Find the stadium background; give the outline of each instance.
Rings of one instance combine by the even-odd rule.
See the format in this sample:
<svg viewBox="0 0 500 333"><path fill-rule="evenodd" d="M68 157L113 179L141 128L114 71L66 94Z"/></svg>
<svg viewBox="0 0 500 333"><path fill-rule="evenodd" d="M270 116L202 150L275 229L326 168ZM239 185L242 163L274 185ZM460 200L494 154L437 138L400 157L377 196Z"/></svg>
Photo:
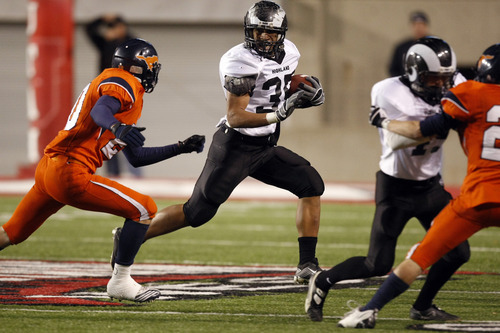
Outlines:
<svg viewBox="0 0 500 333"><path fill-rule="evenodd" d="M409 33L408 16L411 11L419 9L429 13L432 33L447 40L455 49L460 67L470 68L484 49L499 40L500 1L490 0L278 0L286 11L289 21L288 38L295 42L303 55L297 72L317 75L321 80L326 92L327 101L321 108L300 110L284 123L280 143L296 151L310 160L328 182L373 182L378 165L380 150L377 133L367 122L371 85L387 76L387 67L393 46ZM207 135L209 145L216 123L225 112L225 103L218 75L219 58L228 49L243 40L242 17L255 0L146 0L142 1L116 0L74 0L74 100L85 85L97 74L97 52L86 37L83 25L98 15L113 12L121 15L130 23L133 34L153 43L158 50L162 67L159 83L154 93L145 97L145 105L140 125L146 126L147 146L171 143L195 133ZM26 1L0 0L0 66L1 80L0 99L2 106L0 113L0 177L16 177L20 166L27 163L27 108L26 47L28 39L26 32ZM144 169L144 175L149 178L166 178L193 179L197 177L204 163L206 151L199 155L182 156ZM444 180L450 185L459 185L465 173L465 159L457 143L456 134L452 133L445 147Z"/></svg>

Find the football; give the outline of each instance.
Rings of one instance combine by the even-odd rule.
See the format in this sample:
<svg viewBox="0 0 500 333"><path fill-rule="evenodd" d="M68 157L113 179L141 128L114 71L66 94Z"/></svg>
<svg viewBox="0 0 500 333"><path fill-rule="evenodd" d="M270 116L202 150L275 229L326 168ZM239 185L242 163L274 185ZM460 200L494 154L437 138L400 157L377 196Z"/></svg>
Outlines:
<svg viewBox="0 0 500 333"><path fill-rule="evenodd" d="M289 92L291 94L295 93L298 89L299 84L302 83L312 86L311 82L310 82L307 80L306 79L307 75L299 74L295 74L297 75L293 75L291 80Z"/></svg>

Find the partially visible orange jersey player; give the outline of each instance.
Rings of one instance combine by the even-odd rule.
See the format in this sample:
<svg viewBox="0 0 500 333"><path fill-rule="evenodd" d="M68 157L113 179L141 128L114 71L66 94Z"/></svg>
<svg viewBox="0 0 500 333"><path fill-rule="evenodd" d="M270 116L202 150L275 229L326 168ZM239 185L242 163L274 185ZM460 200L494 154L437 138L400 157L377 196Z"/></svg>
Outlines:
<svg viewBox="0 0 500 333"><path fill-rule="evenodd" d="M130 275L132 264L151 222L158 209L152 198L124 186L117 182L95 174L97 168L101 167L104 160L110 159L122 150L131 164L137 167L159 162L182 153L201 152L204 146L205 136L194 135L183 141L160 147L143 147L145 138L141 132L146 129L135 125L141 116L144 92L151 93L156 86L161 67L156 49L149 43L141 39L131 39L118 47L115 51L112 62L112 68L106 69L84 88L71 111L64 129L48 144L35 172L35 183L19 204L12 216L0 229L0 250L10 245L22 243L51 216L64 206L68 205L85 210L109 213L125 219L120 237L112 276L107 286L108 295L112 298L140 302L152 301L160 296L160 291L140 286Z"/></svg>

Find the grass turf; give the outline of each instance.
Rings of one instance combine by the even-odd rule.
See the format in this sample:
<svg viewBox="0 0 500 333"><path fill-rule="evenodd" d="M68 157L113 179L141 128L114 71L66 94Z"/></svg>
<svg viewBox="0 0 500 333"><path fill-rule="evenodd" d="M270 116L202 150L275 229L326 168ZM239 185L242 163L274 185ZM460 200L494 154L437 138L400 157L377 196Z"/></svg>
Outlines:
<svg viewBox="0 0 500 333"><path fill-rule="evenodd" d="M363 287L331 290L324 309L325 319L322 323L311 323L304 313L303 305L305 293L266 293L254 296L233 296L211 299L160 301L143 305L132 304L125 307L33 306L0 305L0 332L87 332L91 331L108 332L157 332L163 330L173 332L291 332L307 330L335 330L338 319L350 309L346 305L349 300L365 303L374 292L378 285L367 285ZM295 266L298 259L297 234L294 221L296 207L294 203L272 203L231 201L222 206L217 216L209 223L197 229L188 228L145 242L135 261L142 263L187 263L230 265L266 265ZM0 259L67 260L108 261L111 245L111 229L122 224L121 218L65 207L50 219L24 243L0 251ZM322 210L322 222L317 253L321 266L327 268L351 256L366 254L374 206L370 204L324 204ZM447 283L436 299L439 306L470 321L500 321L499 305L499 274L482 275L457 275ZM463 271L499 273L500 232L497 227L481 231L471 238L472 259L459 270ZM408 319L408 311L423 281L417 281L411 289L381 311L375 331L392 332L405 331L408 325L418 323ZM396 263L401 260L410 246L422 238L424 233L416 220L411 220L400 238L396 255ZM0 223L7 221L21 197L3 197L0 201ZM175 202L157 200L160 208Z"/></svg>

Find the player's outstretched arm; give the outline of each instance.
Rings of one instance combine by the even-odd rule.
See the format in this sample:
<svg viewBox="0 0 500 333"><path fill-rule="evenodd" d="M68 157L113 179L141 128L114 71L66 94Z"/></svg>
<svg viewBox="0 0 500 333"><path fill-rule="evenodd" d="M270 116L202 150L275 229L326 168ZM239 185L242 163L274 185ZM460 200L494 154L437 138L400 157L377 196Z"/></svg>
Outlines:
<svg viewBox="0 0 500 333"><path fill-rule="evenodd" d="M373 126L385 129L397 134L416 140L424 138L420 130L420 121L401 121L388 119L383 109L372 105L371 111L369 115L369 121Z"/></svg>
<svg viewBox="0 0 500 333"><path fill-rule="evenodd" d="M205 135L193 135L185 140L169 145L159 147L155 147L127 146L123 151L130 164L135 167L140 167L157 163L178 155L186 153L190 153L195 151L199 153L203 151L205 142Z"/></svg>

